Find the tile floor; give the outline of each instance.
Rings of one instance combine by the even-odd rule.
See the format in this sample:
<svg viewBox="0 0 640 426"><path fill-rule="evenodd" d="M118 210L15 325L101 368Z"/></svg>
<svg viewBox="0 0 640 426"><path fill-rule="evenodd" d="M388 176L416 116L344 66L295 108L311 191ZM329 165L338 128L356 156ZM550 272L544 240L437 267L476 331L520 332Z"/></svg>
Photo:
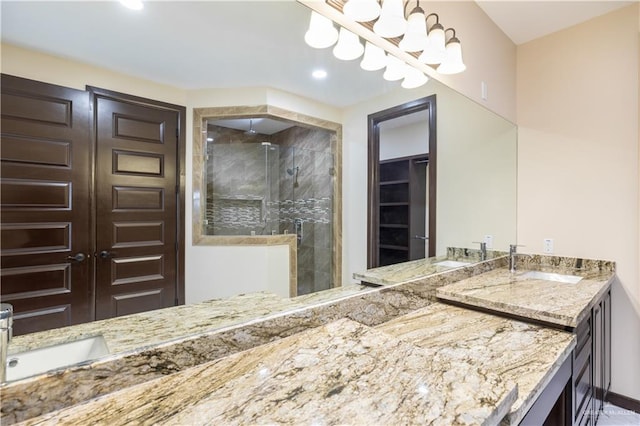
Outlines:
<svg viewBox="0 0 640 426"><path fill-rule="evenodd" d="M640 414L625 409L605 402L604 411L600 415L598 421L597 426L640 426Z"/></svg>

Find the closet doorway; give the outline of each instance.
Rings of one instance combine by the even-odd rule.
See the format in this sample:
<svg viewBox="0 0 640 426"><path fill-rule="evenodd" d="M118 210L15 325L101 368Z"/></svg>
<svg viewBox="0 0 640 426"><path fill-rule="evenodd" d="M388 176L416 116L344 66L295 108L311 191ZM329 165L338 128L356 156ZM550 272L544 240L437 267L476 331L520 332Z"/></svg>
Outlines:
<svg viewBox="0 0 640 426"><path fill-rule="evenodd" d="M1 140L2 176L1 225L2 301L14 305L14 334L22 334L176 305L184 302L184 227L181 223L184 213L184 108L90 87L84 91L3 75L2 80L2 136Z"/></svg>

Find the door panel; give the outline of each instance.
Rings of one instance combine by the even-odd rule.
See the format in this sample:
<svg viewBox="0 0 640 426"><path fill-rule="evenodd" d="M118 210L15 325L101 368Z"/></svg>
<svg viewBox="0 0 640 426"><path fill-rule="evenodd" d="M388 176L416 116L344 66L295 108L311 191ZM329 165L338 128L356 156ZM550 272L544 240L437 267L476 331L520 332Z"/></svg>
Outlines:
<svg viewBox="0 0 640 426"><path fill-rule="evenodd" d="M1 256L2 300L14 304L14 331L16 335L89 321L93 318L91 276L93 259L89 256L81 262L68 258L79 253L88 254L91 246L90 226L91 210L90 198L90 158L89 93L19 78L3 75L1 83L2 89L0 155L2 163L0 170L1 182Z"/></svg>
<svg viewBox="0 0 640 426"><path fill-rule="evenodd" d="M97 284L96 317L100 319L123 315L175 305L177 296L177 255L176 248L177 206L176 193L178 186L176 170L179 114L175 111L99 95L95 95L96 133L96 197L98 205L97 226Z"/></svg>

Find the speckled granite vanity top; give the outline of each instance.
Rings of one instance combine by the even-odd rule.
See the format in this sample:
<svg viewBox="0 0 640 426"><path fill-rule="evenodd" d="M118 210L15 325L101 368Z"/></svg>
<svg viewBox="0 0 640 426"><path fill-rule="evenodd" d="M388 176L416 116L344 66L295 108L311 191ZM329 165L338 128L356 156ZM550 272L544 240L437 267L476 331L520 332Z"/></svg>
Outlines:
<svg viewBox="0 0 640 426"><path fill-rule="evenodd" d="M363 272L358 272L353 274L353 278L361 282L379 285L390 285L419 279L429 275L442 272L480 262L480 251L478 250L463 248L448 248L446 255L422 259L406 262L370 269ZM487 251L487 259L493 259L497 257L503 256L507 253L495 251Z"/></svg>
<svg viewBox="0 0 640 426"><path fill-rule="evenodd" d="M344 319L189 369L173 375L128 388L74 407L29 420L24 424L100 424L117 425L140 424L378 424L424 424L441 425L464 424L496 424L506 415L518 395L515 383L503 380L500 375L462 358L457 359L452 367L450 355L433 353L353 321Z"/></svg>
<svg viewBox="0 0 640 426"><path fill-rule="evenodd" d="M320 302L353 295L368 290L360 285L351 285L293 298L282 298L274 294L261 292L240 295L226 299L217 299L190 305L184 305L77 325L14 337L10 346L10 353L16 353L37 348L76 340L90 336L101 335L105 338L108 348L112 354L130 351L190 335L226 327L266 317L272 314L297 308L313 302Z"/></svg>
<svg viewBox="0 0 640 426"><path fill-rule="evenodd" d="M592 306L604 293L610 285L615 274L615 264L611 262L541 256L531 256L518 262L516 271L512 273L507 268L499 268L436 289L436 296L440 299L542 321L566 327L574 328L587 316ZM581 278L579 282L573 284L541 278L532 278L527 275L532 270Z"/></svg>
<svg viewBox="0 0 640 426"><path fill-rule="evenodd" d="M575 337L571 333L526 323L440 303L435 303L429 306L376 327L379 330L425 349L428 356L446 358L453 369L460 362L474 362L480 369L498 373L503 380L516 382L518 386L518 396L503 424L518 424L544 389L563 362L570 356L575 344Z"/></svg>

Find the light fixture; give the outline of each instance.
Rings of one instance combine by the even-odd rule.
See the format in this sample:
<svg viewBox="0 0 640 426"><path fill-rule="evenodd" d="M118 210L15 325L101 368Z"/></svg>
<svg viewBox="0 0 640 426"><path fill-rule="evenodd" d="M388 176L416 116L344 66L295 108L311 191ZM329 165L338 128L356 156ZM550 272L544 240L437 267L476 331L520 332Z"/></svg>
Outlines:
<svg viewBox="0 0 640 426"><path fill-rule="evenodd" d="M411 89L419 87L427 83L429 79L423 72L417 69L410 65L405 64L405 73L403 82L401 84L402 88Z"/></svg>
<svg viewBox="0 0 640 426"><path fill-rule="evenodd" d="M343 60L352 60L361 56L364 51L364 47L360 42L358 36L345 28L340 28L340 31L338 41L334 47L333 53L336 58Z"/></svg>
<svg viewBox="0 0 640 426"><path fill-rule="evenodd" d="M320 49L332 46L338 38L338 32L333 25L332 21L316 12L312 11L308 30L305 34L305 41L309 46Z"/></svg>
<svg viewBox="0 0 640 426"><path fill-rule="evenodd" d="M382 6L380 16L373 26L374 32L384 38L390 38L402 36L406 30L407 22L404 15L404 7L403 0L382 0Z"/></svg>
<svg viewBox="0 0 640 426"><path fill-rule="evenodd" d="M427 30L425 12L419 5L419 0L418 0L415 8L411 12L408 19L407 29L402 40L400 41L399 46L403 51L412 52L422 51L427 48L429 40L427 34Z"/></svg>
<svg viewBox="0 0 640 426"><path fill-rule="evenodd" d="M343 7L343 11L344 15L358 22L369 22L379 17L381 9L377 0L348 0Z"/></svg>
<svg viewBox="0 0 640 426"><path fill-rule="evenodd" d="M391 55L387 55L388 62L383 77L386 81L394 81L402 79L406 75L405 64L403 61Z"/></svg>
<svg viewBox="0 0 640 426"><path fill-rule="evenodd" d="M454 28L449 28L445 31L452 31L453 33L452 37L447 41L446 48L446 58L437 69L438 72L442 74L455 74L464 71L466 67L462 59L462 54L460 40L456 37Z"/></svg>
<svg viewBox="0 0 640 426"><path fill-rule="evenodd" d="M426 17L427 22L431 16L435 16L436 22L429 28L428 37L429 41L427 46L418 59L420 61L427 64L434 65L440 64L444 60L446 55L445 40L445 32L443 27L439 22L438 14L432 13Z"/></svg>
<svg viewBox="0 0 640 426"><path fill-rule="evenodd" d="M365 45L365 49L363 58L360 64L361 68L365 70L371 71L375 71L384 68L387 64L387 56L384 50L377 46L367 41Z"/></svg>
<svg viewBox="0 0 640 426"><path fill-rule="evenodd" d="M328 74L327 73L324 69L317 69L312 72L312 77L316 79L324 79L326 78Z"/></svg>
<svg viewBox="0 0 640 426"><path fill-rule="evenodd" d="M144 5L142 1L140 0L120 0L120 3L126 7L133 10L139 10L143 9Z"/></svg>

